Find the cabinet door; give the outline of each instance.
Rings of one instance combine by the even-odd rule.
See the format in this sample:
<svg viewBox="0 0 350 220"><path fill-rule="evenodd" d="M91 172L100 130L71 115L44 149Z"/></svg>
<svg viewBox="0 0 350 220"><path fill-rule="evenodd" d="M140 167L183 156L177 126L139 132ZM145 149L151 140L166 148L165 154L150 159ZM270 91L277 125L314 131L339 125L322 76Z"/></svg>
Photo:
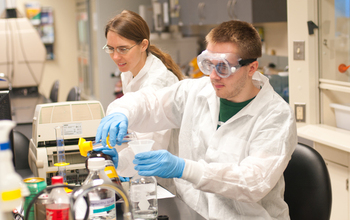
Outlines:
<svg viewBox="0 0 350 220"><path fill-rule="evenodd" d="M184 25L193 25L198 24L199 21L198 16L198 6L199 0L179 0L180 8L179 24L180 23L182 23Z"/></svg>
<svg viewBox="0 0 350 220"><path fill-rule="evenodd" d="M232 20L236 20L236 19L252 23L253 19L252 8L252 1L250 0L219 0L218 2L217 0L219 15L218 13L218 18L217 23L220 23L226 21Z"/></svg>
<svg viewBox="0 0 350 220"><path fill-rule="evenodd" d="M218 21L217 17L219 13L217 5L218 0L179 0L180 6L181 6L180 13L180 19L179 19L183 24L184 25L199 25L214 24ZM218 1L222 1L224 0L220 0Z"/></svg>
<svg viewBox="0 0 350 220"><path fill-rule="evenodd" d="M331 180L332 192L332 203L331 220L338 220L342 219L347 220L349 219L349 197L348 186L349 171L348 167L342 166L340 165L327 160L325 160L330 176Z"/></svg>

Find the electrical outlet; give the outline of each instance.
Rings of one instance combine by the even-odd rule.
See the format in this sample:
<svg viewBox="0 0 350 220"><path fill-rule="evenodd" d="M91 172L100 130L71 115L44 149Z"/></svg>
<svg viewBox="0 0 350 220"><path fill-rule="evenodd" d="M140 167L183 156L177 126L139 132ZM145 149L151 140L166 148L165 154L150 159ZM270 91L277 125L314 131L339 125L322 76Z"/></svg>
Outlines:
<svg viewBox="0 0 350 220"><path fill-rule="evenodd" d="M295 114L296 122L304 122L306 121L305 117L306 111L306 105L304 103L300 103L296 104L295 102Z"/></svg>
<svg viewBox="0 0 350 220"><path fill-rule="evenodd" d="M293 41L293 42L294 60L305 60L305 41Z"/></svg>

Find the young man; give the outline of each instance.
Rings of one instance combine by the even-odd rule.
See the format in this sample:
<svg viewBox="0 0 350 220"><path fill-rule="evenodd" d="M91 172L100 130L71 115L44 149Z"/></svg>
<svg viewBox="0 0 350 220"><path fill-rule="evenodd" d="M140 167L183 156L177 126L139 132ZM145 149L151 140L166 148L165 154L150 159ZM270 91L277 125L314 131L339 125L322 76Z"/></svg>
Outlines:
<svg viewBox="0 0 350 220"><path fill-rule="evenodd" d="M139 92L127 94L122 98L113 102L108 108L106 117L102 120L95 138L104 142L109 132L110 139L120 143L128 128L138 131L145 132L174 128L180 128L178 150L179 154L175 156L164 150L136 154L133 162L140 175L151 175L166 178L174 178L178 196L206 219L214 220L245 219L289 219L288 207L284 200L284 181L283 174L297 143L295 120L290 106L273 90L266 77L256 71L258 67L257 58L261 56L261 39L252 24L240 21L227 21L215 28L206 36L207 49L198 56L198 63L202 72L211 77L184 80L172 86L151 94Z"/></svg>

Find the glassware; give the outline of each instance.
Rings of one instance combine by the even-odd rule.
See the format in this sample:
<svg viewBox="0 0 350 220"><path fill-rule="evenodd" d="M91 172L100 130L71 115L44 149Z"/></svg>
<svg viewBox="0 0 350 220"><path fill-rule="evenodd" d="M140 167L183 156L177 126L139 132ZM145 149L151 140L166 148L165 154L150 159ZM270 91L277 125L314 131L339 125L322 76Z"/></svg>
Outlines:
<svg viewBox="0 0 350 220"><path fill-rule="evenodd" d="M130 180L130 197L133 215L135 219L156 219L158 214L157 191L157 181L155 177L151 176L141 176L137 174ZM135 154L143 152L150 151L154 142L153 140L135 140L128 143L130 148L131 147Z"/></svg>
<svg viewBox="0 0 350 220"><path fill-rule="evenodd" d="M100 219L107 220L116 218L116 213L115 202L116 200L114 191L100 188L96 188L88 193L89 198L90 202L90 208L89 219L93 219L95 220ZM102 156L97 158L89 158L87 163L89 171L89 173L82 185L86 185L97 179L101 179L107 182L111 182L110 178L106 174L104 170L105 168L105 160Z"/></svg>

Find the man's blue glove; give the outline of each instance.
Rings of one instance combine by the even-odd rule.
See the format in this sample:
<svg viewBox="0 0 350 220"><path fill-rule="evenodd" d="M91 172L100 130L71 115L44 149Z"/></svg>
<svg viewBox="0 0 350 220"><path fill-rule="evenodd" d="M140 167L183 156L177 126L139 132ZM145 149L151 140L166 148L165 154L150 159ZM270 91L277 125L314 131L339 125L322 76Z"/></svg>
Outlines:
<svg viewBox="0 0 350 220"><path fill-rule="evenodd" d="M135 170L138 170L138 174L142 176L158 176L164 178L181 178L182 176L185 165L184 159L175 156L165 150L160 150L156 151L152 151L140 153L136 154L133 163L136 164Z"/></svg>
<svg viewBox="0 0 350 220"><path fill-rule="evenodd" d="M114 148L110 149L112 148L106 147L100 147L92 150L95 151L102 151L102 153L106 154L112 157L112 160L115 167L116 169L118 166L118 162L119 158L117 150Z"/></svg>
<svg viewBox="0 0 350 220"><path fill-rule="evenodd" d="M110 145L114 147L116 144L121 145L123 141L122 141L124 137L127 133L128 124L128 120L126 116L124 114L120 113L116 112L118 113L113 113L107 116L102 119L96 133L96 135L95 140L98 144L102 138L102 145L106 146L106 139L109 132L109 139Z"/></svg>

